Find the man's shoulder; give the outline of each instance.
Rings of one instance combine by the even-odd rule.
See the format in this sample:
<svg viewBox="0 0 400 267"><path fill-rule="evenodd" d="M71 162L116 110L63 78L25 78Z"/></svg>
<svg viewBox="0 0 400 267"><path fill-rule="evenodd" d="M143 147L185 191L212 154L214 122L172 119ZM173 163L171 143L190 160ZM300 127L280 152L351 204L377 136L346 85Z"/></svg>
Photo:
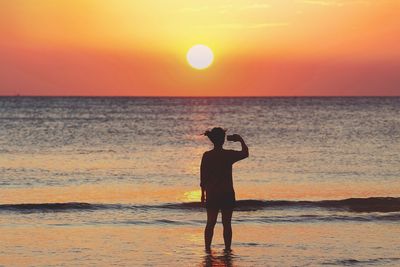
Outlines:
<svg viewBox="0 0 400 267"><path fill-rule="evenodd" d="M203 156L207 156L211 154L212 152L212 150L208 150L210 151L205 151L203 154Z"/></svg>

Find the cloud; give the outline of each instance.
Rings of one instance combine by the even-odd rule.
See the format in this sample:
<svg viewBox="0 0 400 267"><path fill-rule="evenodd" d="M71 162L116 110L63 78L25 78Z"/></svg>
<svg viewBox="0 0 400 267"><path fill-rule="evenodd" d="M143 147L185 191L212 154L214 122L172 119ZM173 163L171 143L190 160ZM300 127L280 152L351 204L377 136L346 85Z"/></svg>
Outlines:
<svg viewBox="0 0 400 267"><path fill-rule="evenodd" d="M300 0L302 1L297 1L299 2L307 4L319 5L326 6L343 6L343 3L340 3L336 1L332 1L316 0Z"/></svg>
<svg viewBox="0 0 400 267"><path fill-rule="evenodd" d="M237 5L230 4L215 6L214 7L210 6L189 7L184 7L178 10L179 12L184 13L192 13L206 11L210 10L214 10L218 12L222 12L225 13L229 11L235 11L255 9L263 9L270 8L270 5L266 4L256 3L252 4L244 5Z"/></svg>
<svg viewBox="0 0 400 267"><path fill-rule="evenodd" d="M200 27L202 28L206 28L225 29L252 29L267 28L284 27L289 25L289 23L285 22L275 22L273 23L265 23L251 24L231 23L222 24L210 25L206 25Z"/></svg>
<svg viewBox="0 0 400 267"><path fill-rule="evenodd" d="M366 5L370 4L370 2L361 0L353 1L348 0L348 1L329 0L298 0L297 2L305 4L319 5L322 6L339 6L339 7L347 5L356 4L362 4Z"/></svg>
<svg viewBox="0 0 400 267"><path fill-rule="evenodd" d="M201 7L196 7L194 8L190 7L186 7L179 9L179 12L186 13L195 12L199 12L204 11L209 9L209 7L207 6L199 6Z"/></svg>
<svg viewBox="0 0 400 267"><path fill-rule="evenodd" d="M243 6L239 9L263 9L270 8L270 5L266 4L253 4L251 5Z"/></svg>

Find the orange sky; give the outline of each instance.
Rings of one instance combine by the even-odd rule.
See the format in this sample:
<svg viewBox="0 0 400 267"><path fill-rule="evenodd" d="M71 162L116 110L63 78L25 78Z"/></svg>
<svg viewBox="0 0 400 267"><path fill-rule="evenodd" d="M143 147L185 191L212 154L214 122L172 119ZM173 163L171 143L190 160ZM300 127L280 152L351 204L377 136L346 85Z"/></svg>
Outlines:
<svg viewBox="0 0 400 267"><path fill-rule="evenodd" d="M128 95L139 96L258 95L273 96L312 95L400 95L400 0L266 0L262 1L240 0L167 0L117 0L113 1L103 0L0 0L0 95ZM207 45L214 51L215 61L209 69L195 70L187 64L185 56L188 49L198 43Z"/></svg>

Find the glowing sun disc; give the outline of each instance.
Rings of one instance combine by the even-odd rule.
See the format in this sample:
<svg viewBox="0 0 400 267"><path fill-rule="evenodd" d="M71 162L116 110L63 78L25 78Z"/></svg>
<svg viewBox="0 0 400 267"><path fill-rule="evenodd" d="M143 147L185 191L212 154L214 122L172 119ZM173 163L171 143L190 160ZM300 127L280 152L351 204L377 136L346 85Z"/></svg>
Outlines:
<svg viewBox="0 0 400 267"><path fill-rule="evenodd" d="M208 67L212 64L214 57L212 50L208 47L204 45L199 44L190 48L187 53L186 57L188 62L193 68L198 69L204 69Z"/></svg>

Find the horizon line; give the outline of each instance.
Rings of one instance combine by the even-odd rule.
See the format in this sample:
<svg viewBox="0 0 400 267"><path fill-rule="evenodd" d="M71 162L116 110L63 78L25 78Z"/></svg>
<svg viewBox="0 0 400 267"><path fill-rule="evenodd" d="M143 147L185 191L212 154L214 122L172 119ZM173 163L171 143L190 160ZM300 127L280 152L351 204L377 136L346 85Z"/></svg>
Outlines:
<svg viewBox="0 0 400 267"><path fill-rule="evenodd" d="M315 98L320 97L318 98L348 97L354 98L357 97L400 97L400 93L399 95L247 95L249 96L243 95L214 95L216 96L208 95L192 95L194 96L186 95L126 95L33 95L9 94L7 95L0 95L0 97L74 97L91 98L89 97L98 98L104 97L117 98L303 98L301 97Z"/></svg>

